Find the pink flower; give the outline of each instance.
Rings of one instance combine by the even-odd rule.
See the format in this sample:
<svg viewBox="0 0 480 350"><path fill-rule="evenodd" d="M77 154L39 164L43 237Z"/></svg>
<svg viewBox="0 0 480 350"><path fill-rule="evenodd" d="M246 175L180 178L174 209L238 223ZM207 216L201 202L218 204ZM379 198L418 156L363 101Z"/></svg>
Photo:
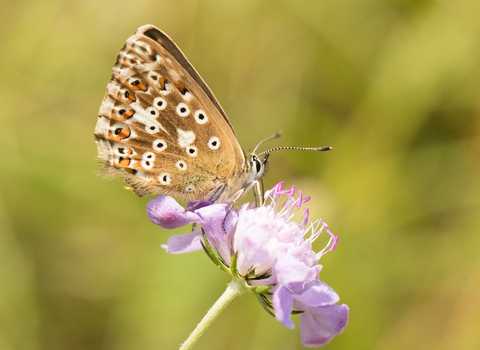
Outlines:
<svg viewBox="0 0 480 350"><path fill-rule="evenodd" d="M211 204L203 202L187 212L169 196L158 196L147 204L147 215L151 221L165 228L175 228L194 223L200 224L202 228L184 235L172 236L164 247L168 253L186 253L204 248L216 264L236 278L244 280L245 284L251 292L256 294L263 307L288 328L295 328L291 318L292 313L300 313L300 321L299 325L302 343L306 346L321 346L326 344L337 334L342 333L348 322L349 309L346 304L338 305L339 297L329 286L319 280L319 274L322 266L317 263L325 253L334 249L339 239L328 230L328 225L320 220L310 223L308 208L301 212L300 219L292 221L310 197L303 198L302 192L298 190L298 198L295 197L295 186L288 190L283 190L283 181L265 194L266 204L257 208L247 204L229 212L226 204ZM330 236L330 240L325 248L318 253L312 250L312 244L324 229ZM287 199L281 204L282 197Z"/></svg>

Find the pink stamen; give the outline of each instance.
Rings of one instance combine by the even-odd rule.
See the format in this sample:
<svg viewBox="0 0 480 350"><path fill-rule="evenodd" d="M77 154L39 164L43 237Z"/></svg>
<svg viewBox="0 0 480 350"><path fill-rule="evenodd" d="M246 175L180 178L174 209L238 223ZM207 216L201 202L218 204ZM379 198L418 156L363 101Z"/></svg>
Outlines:
<svg viewBox="0 0 480 350"><path fill-rule="evenodd" d="M339 236L334 236L331 248L328 250L331 252L335 249L338 243L338 240Z"/></svg>
<svg viewBox="0 0 480 350"><path fill-rule="evenodd" d="M281 190L277 191L277 195L278 194L282 195L285 194L289 195L289 197L294 197L295 193L295 186L293 185L290 190Z"/></svg>
<svg viewBox="0 0 480 350"><path fill-rule="evenodd" d="M304 216L305 216L303 223L303 225L307 225L310 220L309 214L309 210L308 207L307 207L304 212Z"/></svg>
<svg viewBox="0 0 480 350"><path fill-rule="evenodd" d="M329 252L332 252L334 250L338 243L338 239L339 237L334 235L327 227L326 232L331 236L332 240L331 247L330 246Z"/></svg>
<svg viewBox="0 0 480 350"><path fill-rule="evenodd" d="M298 203L297 201L296 206L298 209L302 206L303 202L303 197L302 199L303 194L301 190L298 190L299 198Z"/></svg>

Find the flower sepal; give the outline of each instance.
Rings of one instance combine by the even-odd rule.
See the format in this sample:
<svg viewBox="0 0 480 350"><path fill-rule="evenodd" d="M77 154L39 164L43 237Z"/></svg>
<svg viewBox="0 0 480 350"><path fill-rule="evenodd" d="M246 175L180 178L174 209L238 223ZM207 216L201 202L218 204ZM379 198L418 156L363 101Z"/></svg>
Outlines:
<svg viewBox="0 0 480 350"><path fill-rule="evenodd" d="M207 255L208 255L215 265L221 269L231 274L231 272L229 268L223 263L215 251L210 244L206 236L205 230L202 227L202 238L203 236L202 246Z"/></svg>
<svg viewBox="0 0 480 350"><path fill-rule="evenodd" d="M246 283L247 288L249 291L250 292L254 294L264 294L266 293L276 285L269 285L255 286L251 286Z"/></svg>

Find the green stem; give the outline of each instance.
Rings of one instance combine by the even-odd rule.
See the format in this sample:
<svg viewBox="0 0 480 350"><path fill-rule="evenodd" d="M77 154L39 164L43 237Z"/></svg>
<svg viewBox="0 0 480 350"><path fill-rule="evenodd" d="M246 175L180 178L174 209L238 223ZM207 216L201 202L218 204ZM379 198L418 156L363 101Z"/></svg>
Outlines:
<svg viewBox="0 0 480 350"><path fill-rule="evenodd" d="M180 350L187 350L192 349L195 344L205 331L221 312L237 297L247 290L243 282L234 278L228 285L226 290L210 309L184 343L181 345Z"/></svg>

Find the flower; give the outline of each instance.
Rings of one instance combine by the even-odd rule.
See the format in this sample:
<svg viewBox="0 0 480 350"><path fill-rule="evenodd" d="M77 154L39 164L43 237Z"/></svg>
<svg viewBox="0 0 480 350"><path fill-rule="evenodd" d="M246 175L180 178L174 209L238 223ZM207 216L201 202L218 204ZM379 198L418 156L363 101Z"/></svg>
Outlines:
<svg viewBox="0 0 480 350"><path fill-rule="evenodd" d="M184 253L204 249L216 264L235 278L243 280L249 291L256 294L263 307L288 328L295 328L291 318L292 313L300 313L299 325L302 343L306 346L321 346L327 343L337 334L342 333L348 322L349 309L346 304L338 305L339 297L335 291L318 279L322 266L317 263L323 255L335 248L339 238L331 233L327 224L319 220L310 223L308 208L304 209L297 221L293 220L310 197L304 198L300 189L296 199L294 186L289 190L283 190L283 181L265 193L266 204L259 207L247 204L243 205L238 210L229 210L228 204L212 204L208 202L189 203L186 210L169 196L159 196L147 203L147 215L152 222L165 228L175 228L194 223L203 227L184 235L173 235L163 247L168 253ZM312 244L324 229L331 237L326 247L318 253L312 250ZM281 204L282 197L287 199Z"/></svg>

